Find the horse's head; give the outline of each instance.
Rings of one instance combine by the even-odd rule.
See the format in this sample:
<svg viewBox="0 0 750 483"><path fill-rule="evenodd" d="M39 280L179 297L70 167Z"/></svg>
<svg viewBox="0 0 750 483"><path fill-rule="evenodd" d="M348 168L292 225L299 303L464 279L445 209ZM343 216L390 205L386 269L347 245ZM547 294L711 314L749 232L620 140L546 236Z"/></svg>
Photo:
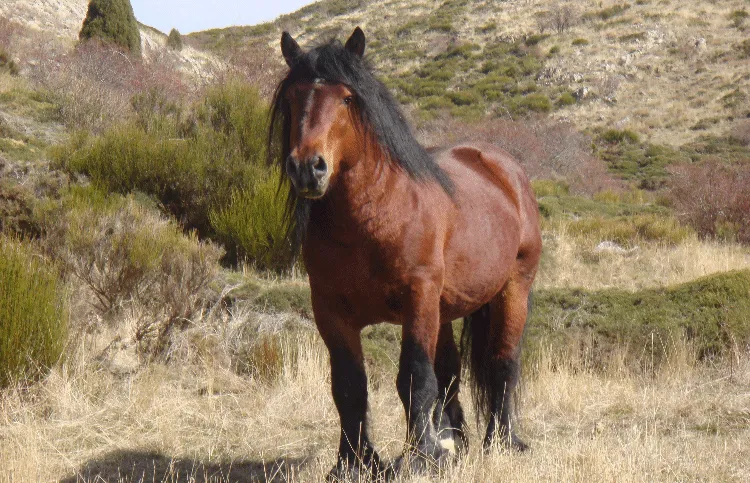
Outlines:
<svg viewBox="0 0 750 483"><path fill-rule="evenodd" d="M358 26L342 48L336 50L316 49L304 53L295 40L285 31L281 37L281 50L291 70L277 91L276 107L281 107L284 118L284 154L283 167L298 195L307 198L321 198L335 182L338 172L348 169L361 155L361 131L359 127L358 98L354 86L348 85L336 76L322 76L321 71L330 70L335 73L340 70L352 74L363 65L361 58L365 47L365 35Z"/></svg>

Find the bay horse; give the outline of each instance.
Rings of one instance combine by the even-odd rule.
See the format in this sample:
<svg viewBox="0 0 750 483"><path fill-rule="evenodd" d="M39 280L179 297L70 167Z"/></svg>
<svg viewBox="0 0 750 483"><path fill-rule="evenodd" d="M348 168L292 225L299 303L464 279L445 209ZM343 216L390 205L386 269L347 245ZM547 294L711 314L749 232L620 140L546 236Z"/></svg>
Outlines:
<svg viewBox="0 0 750 483"><path fill-rule="evenodd" d="M402 326L402 342L396 387L405 410L408 430L406 450L395 466L423 470L437 467L450 457L440 440L452 438L459 454L467 448L466 424L458 396L463 352L473 380L477 413L488 417L484 449L499 443L522 451L528 446L516 436L511 420L512 395L518 380L521 341L527 316L530 291L538 266L542 247L537 204L525 172L508 153L488 143L466 144L429 152L416 141L398 105L364 60L365 35L358 26L344 45L334 40L304 52L287 31L281 37L281 51L290 70L276 88L271 109L268 139L269 162L279 163L283 183L289 183L287 206L291 241L300 249L309 278L315 323L330 355L332 395L340 417L341 429L337 462L326 479L383 478L393 474L393 467L383 464L368 434L368 390L360 333L365 326L386 321ZM453 335L452 321L465 317L461 354Z"/></svg>

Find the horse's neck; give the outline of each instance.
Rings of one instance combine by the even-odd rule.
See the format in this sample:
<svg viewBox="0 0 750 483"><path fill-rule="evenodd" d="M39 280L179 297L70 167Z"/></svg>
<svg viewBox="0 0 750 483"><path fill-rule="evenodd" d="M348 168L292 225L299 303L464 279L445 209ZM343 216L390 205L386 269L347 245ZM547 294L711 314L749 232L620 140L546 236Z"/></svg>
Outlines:
<svg viewBox="0 0 750 483"><path fill-rule="evenodd" d="M359 236L363 235L374 238L386 236L386 232L394 228L393 219L403 219L403 217L388 216L393 212L404 208L403 204L411 190L416 189L415 184L408 179L408 175L402 170L389 165L386 160L376 161L372 160L368 163L358 164L349 171L342 173L329 194L312 211L311 225L320 227L330 236L343 239L355 233Z"/></svg>

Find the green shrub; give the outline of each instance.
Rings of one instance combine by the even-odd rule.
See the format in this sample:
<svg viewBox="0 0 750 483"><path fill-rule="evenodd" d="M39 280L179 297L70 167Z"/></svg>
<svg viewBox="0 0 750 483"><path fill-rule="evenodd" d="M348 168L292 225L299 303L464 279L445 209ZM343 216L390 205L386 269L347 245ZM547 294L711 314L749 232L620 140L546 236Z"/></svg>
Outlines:
<svg viewBox="0 0 750 483"><path fill-rule="evenodd" d="M55 268L48 263L27 244L2 237L0 241L0 389L20 379L39 376L59 359L66 341L67 333L67 310L62 292L62 286Z"/></svg>
<svg viewBox="0 0 750 483"><path fill-rule="evenodd" d="M132 54L137 56L141 56L141 46L140 31L129 0L91 0L88 6L88 10L79 34L79 40L85 40L96 39L107 42L111 42L127 50Z"/></svg>
<svg viewBox="0 0 750 483"><path fill-rule="evenodd" d="M266 106L254 88L236 80L211 88L189 120L180 123L162 116L159 129L147 131L144 126L133 123L117 126L96 138L81 134L72 137L68 143L52 152L56 164L71 173L85 174L97 185L109 191L121 193L142 192L152 196L189 229L197 229L202 237L213 236L215 232L209 221L210 212L229 206L234 192L248 188L254 179L266 173L265 158Z"/></svg>
<svg viewBox="0 0 750 483"><path fill-rule="evenodd" d="M697 348L699 357L707 358L729 352L735 347L744 347L750 339L750 271L735 271L710 276L667 288L649 289L635 292L613 289L592 292L575 289L536 290L531 317L528 337L532 342L544 339L561 342L566 338L585 335L601 353L611 348L629 347L637 357L660 358L665 354L661 349L672 340L685 338ZM558 327L555 321L565 321Z"/></svg>
<svg viewBox="0 0 750 483"><path fill-rule="evenodd" d="M750 39L746 39L740 44L739 44L737 48L740 54L740 57L744 59L746 58L750 58Z"/></svg>
<svg viewBox="0 0 750 483"><path fill-rule="evenodd" d="M523 113L528 111L535 112L543 112L541 113L549 112L552 108L552 104L549 98L543 94L531 94L524 96L517 96L513 98L512 103L513 110L518 113Z"/></svg>
<svg viewBox="0 0 750 483"><path fill-rule="evenodd" d="M8 72L10 75L15 76L19 75L20 69L17 63L12 59L11 55L7 52L3 46L0 46L0 74L4 71Z"/></svg>
<svg viewBox="0 0 750 483"><path fill-rule="evenodd" d="M278 313L293 312L308 318L312 318L312 310L310 290L309 285L287 279L268 285L265 281L252 279L232 290L227 296L232 304L239 300L247 302L254 308L263 312Z"/></svg>
<svg viewBox="0 0 750 483"><path fill-rule="evenodd" d="M448 97L452 103L458 106L465 106L473 104L478 102L478 97L475 93L468 91L457 91L448 93Z"/></svg>
<svg viewBox="0 0 750 483"><path fill-rule="evenodd" d="M497 24L494 22L490 22L488 23L476 28L475 30L477 33L486 34L495 31L497 28Z"/></svg>
<svg viewBox="0 0 750 483"><path fill-rule="evenodd" d="M550 35L548 34L531 34L533 35L529 35L524 39L524 43L528 46L532 46L536 45L550 37Z"/></svg>
<svg viewBox="0 0 750 483"><path fill-rule="evenodd" d="M282 196L278 196L278 173L274 170L268 174L255 179L249 188L238 190L233 193L229 204L222 208L211 212L210 221L216 233L217 239L224 243L234 261L245 260L254 264L258 269L282 271L288 268L293 255L290 251L291 247L286 236L286 226L284 221L285 205Z"/></svg>
<svg viewBox="0 0 750 483"><path fill-rule="evenodd" d="M639 135L633 131L626 129L624 130L610 129L605 131L599 136L601 140L605 142L614 144L627 143L638 143L640 139Z"/></svg>
<svg viewBox="0 0 750 483"><path fill-rule="evenodd" d="M746 20L750 15L745 8L733 11L729 16L731 22L733 27L738 29L742 29Z"/></svg>
<svg viewBox="0 0 750 483"><path fill-rule="evenodd" d="M181 51L183 47L183 43L182 36L176 28L172 28L168 36L166 41L166 45L173 50Z"/></svg>
<svg viewBox="0 0 750 483"><path fill-rule="evenodd" d="M453 104L450 100L444 97L440 96L430 96L419 100L419 104L421 108L428 111L446 109L450 108Z"/></svg>
<svg viewBox="0 0 750 483"><path fill-rule="evenodd" d="M572 105L576 103L576 98L569 92L565 92L560 95L561 96L557 99L556 104L558 107L562 107Z"/></svg>
<svg viewBox="0 0 750 483"><path fill-rule="evenodd" d="M582 38L577 38L572 41L572 45L577 46L589 45L590 43L588 39Z"/></svg>

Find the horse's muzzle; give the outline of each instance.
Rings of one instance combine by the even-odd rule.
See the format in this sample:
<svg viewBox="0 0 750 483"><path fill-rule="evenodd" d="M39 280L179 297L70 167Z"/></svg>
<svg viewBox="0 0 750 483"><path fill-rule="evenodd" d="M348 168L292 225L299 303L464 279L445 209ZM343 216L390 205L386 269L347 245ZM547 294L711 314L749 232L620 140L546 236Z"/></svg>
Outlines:
<svg viewBox="0 0 750 483"><path fill-rule="evenodd" d="M326 162L321 156L317 155L305 161L300 161L291 155L287 158L285 166L287 174L299 196L310 198L318 198L322 197L326 190L328 183L330 173Z"/></svg>

